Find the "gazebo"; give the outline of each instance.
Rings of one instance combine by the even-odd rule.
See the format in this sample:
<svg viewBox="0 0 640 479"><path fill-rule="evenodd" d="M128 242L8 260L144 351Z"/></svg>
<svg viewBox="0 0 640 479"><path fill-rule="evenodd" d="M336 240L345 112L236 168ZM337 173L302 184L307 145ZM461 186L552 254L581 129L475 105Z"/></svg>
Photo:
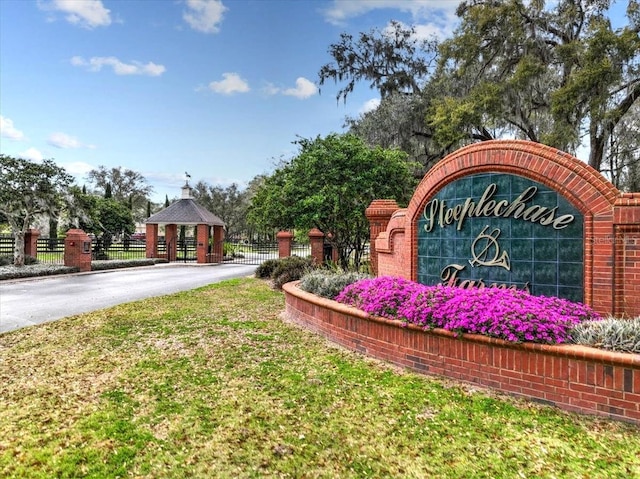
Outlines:
<svg viewBox="0 0 640 479"><path fill-rule="evenodd" d="M166 208L151 216L145 221L146 227L146 258L166 257L169 261L177 261L178 226L196 226L196 263L220 263L223 259L224 223L221 219L198 204L191 196L191 188L187 181L182 188L182 198ZM165 225L165 233L166 253L158 254L158 235L159 225Z"/></svg>

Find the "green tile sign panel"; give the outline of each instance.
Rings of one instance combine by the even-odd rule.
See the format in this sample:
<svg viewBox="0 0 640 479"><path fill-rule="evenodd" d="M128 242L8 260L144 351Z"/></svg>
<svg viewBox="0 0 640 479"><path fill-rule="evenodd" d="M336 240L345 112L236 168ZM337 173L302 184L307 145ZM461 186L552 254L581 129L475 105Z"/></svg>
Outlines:
<svg viewBox="0 0 640 479"><path fill-rule="evenodd" d="M430 285L441 283L465 287L492 285L525 289L536 295L556 296L576 301L583 301L583 284L584 222L582 214L560 194L542 184L517 175L497 173L487 173L468 176L448 184L426 205L418 222L418 282Z"/></svg>

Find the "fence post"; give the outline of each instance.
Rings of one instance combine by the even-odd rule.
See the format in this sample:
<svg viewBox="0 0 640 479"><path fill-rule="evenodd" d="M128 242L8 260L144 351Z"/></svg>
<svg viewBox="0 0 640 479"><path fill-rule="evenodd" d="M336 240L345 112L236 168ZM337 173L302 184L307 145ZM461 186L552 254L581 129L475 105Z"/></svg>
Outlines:
<svg viewBox="0 0 640 479"><path fill-rule="evenodd" d="M91 271L91 239L83 230L77 229L71 229L67 231L65 239L64 262L64 266L78 267L81 272Z"/></svg>
<svg viewBox="0 0 640 479"><path fill-rule="evenodd" d="M292 240L294 235L288 231L279 231L276 236L278 244L279 258L283 258L291 256L292 248Z"/></svg>
<svg viewBox="0 0 640 479"><path fill-rule="evenodd" d="M40 237L40 232L36 229L30 229L25 232L24 247L24 254L32 257L37 258L37 242L39 235Z"/></svg>
<svg viewBox="0 0 640 479"><path fill-rule="evenodd" d="M324 264L324 233L316 228L312 228L308 234L309 238L311 247L311 255L315 264Z"/></svg>

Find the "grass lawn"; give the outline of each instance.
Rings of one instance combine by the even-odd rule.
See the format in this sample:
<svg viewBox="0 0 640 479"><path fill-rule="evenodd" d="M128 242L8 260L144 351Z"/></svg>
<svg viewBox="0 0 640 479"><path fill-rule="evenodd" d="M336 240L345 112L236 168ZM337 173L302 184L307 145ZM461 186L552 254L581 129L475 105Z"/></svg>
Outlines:
<svg viewBox="0 0 640 479"><path fill-rule="evenodd" d="M506 398L475 388L406 372L331 346L321 338L282 321L283 296L258 279L229 281L185 293L146 300L0 335L0 477L49 478L85 477L222 478L363 478L627 478L640 477L640 429L628 425L564 413L552 408Z"/></svg>

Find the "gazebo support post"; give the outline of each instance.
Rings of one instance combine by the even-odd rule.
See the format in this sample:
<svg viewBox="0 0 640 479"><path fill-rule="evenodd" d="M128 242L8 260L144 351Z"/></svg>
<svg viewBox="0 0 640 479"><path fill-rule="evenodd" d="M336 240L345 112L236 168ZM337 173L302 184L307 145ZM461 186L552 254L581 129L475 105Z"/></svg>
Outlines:
<svg viewBox="0 0 640 479"><path fill-rule="evenodd" d="M165 236L167 256L168 261L175 261L177 257L177 250L178 230L176 224L167 224L165 227Z"/></svg>

